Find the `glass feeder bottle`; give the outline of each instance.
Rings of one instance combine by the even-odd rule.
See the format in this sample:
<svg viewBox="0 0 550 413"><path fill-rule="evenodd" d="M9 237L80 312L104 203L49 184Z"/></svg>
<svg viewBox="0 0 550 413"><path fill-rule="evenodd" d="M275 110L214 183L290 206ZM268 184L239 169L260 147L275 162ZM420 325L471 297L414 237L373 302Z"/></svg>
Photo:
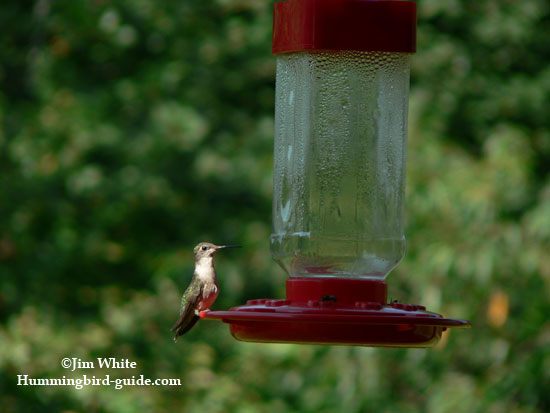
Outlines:
<svg viewBox="0 0 550 413"><path fill-rule="evenodd" d="M363 50L336 50L313 49L277 54L275 117L273 228L271 239L271 255L291 277L338 277L384 279L404 256L405 176L410 53L397 51Z"/></svg>

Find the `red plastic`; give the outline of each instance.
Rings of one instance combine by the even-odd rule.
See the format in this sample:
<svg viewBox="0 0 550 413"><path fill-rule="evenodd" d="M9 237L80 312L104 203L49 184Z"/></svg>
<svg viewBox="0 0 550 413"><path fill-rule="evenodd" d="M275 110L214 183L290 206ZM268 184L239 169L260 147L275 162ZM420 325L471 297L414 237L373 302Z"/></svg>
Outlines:
<svg viewBox="0 0 550 413"><path fill-rule="evenodd" d="M287 281L287 299L265 299L249 300L246 305L235 307L228 311L207 311L200 314L203 319L220 319L230 325L231 334L240 341L375 346L386 347L428 347L438 342L443 332L450 327L470 327L469 322L462 320L445 319L441 315L429 312L422 306L394 302L386 304L387 285L384 281L376 280L324 278L292 278Z"/></svg>
<svg viewBox="0 0 550 413"><path fill-rule="evenodd" d="M416 49L416 3L411 1L391 0L287 0L274 4L273 39L272 50L274 54L311 50L339 50L380 51L414 53Z"/></svg>

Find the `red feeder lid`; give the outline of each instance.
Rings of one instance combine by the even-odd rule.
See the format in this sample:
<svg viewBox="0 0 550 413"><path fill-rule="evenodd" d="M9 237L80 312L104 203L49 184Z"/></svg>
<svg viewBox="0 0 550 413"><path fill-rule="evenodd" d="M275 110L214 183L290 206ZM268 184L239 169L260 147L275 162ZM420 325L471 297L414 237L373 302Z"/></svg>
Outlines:
<svg viewBox="0 0 550 413"><path fill-rule="evenodd" d="M274 4L273 41L272 50L274 54L311 50L344 50L397 52L414 53L416 49L416 3L411 1L397 0L287 0Z"/></svg>
<svg viewBox="0 0 550 413"><path fill-rule="evenodd" d="M235 307L228 311L209 311L201 312L200 317L206 319L220 319L230 325L231 334L240 341L292 343L354 345L389 347L428 347L438 342L443 332L450 327L469 327L470 323L463 320L445 319L441 315L426 311L424 306L394 302L386 304L387 285L384 281L363 279L313 278L292 278L287 281L287 299L263 299L249 300L246 305Z"/></svg>

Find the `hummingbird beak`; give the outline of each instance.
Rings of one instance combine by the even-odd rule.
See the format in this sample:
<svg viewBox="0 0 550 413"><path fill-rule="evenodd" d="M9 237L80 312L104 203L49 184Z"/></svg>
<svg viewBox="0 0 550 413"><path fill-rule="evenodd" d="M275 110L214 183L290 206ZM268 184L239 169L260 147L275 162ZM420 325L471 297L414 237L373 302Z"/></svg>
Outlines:
<svg viewBox="0 0 550 413"><path fill-rule="evenodd" d="M216 250L228 248L241 248L241 246L239 245L226 245L222 246L218 246L217 245Z"/></svg>

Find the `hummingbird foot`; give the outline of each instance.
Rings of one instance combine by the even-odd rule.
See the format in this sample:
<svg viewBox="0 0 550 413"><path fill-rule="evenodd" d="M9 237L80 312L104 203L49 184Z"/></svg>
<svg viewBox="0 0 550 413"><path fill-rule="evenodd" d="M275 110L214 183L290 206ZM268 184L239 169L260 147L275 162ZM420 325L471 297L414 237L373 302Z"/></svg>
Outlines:
<svg viewBox="0 0 550 413"><path fill-rule="evenodd" d="M205 314L211 311L211 309L207 309L200 311L197 315L201 318L203 318L203 314Z"/></svg>

